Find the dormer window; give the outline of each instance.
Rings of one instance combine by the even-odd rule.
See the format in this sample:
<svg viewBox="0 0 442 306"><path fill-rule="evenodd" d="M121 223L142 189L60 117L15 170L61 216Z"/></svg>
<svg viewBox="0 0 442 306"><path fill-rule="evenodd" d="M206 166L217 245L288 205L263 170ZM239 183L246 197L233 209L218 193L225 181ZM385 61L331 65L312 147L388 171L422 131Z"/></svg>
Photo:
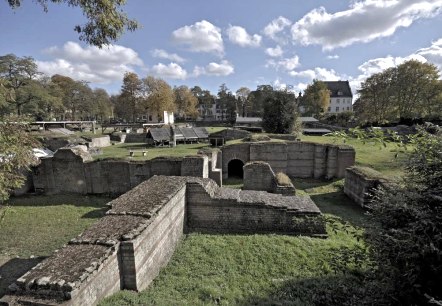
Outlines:
<svg viewBox="0 0 442 306"><path fill-rule="evenodd" d="M343 92L339 90L337 93L338 96L342 96L343 94Z"/></svg>

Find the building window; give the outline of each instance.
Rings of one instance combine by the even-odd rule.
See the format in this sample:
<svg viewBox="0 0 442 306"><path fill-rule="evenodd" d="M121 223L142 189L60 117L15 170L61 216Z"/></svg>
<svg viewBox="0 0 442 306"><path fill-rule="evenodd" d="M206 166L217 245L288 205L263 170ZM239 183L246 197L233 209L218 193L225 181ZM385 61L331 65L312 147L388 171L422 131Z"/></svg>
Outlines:
<svg viewBox="0 0 442 306"><path fill-rule="evenodd" d="M328 112L332 111L331 110L331 107L328 107Z"/></svg>
<svg viewBox="0 0 442 306"><path fill-rule="evenodd" d="M336 112L339 112L339 107L336 107Z"/></svg>
<svg viewBox="0 0 442 306"><path fill-rule="evenodd" d="M340 99L339 98L336 100L338 105L340 103Z"/></svg>
<svg viewBox="0 0 442 306"><path fill-rule="evenodd" d="M347 111L349 111L349 107L347 107Z"/></svg>

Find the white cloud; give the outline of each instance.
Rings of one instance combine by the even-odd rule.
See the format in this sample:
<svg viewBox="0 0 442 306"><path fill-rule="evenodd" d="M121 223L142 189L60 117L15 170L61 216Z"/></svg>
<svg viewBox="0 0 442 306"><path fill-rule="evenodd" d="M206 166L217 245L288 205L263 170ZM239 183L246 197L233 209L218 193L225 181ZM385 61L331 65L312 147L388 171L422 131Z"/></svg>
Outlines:
<svg viewBox="0 0 442 306"><path fill-rule="evenodd" d="M197 77L201 75L214 76L226 76L231 74L234 73L234 66L229 62L225 60L224 60L219 63L212 62L207 65L208 66L203 67L197 66L194 69L193 74L196 78Z"/></svg>
<svg viewBox="0 0 442 306"><path fill-rule="evenodd" d="M229 27L226 32L230 41L233 43L238 45L242 47L256 47L260 46L262 38L260 35L256 34L252 35L248 34L246 30L242 27L238 26L229 26Z"/></svg>
<svg viewBox="0 0 442 306"><path fill-rule="evenodd" d="M357 42L369 42L377 38L390 36L395 33L398 28L403 27L408 27L415 21L422 18L430 18L440 13L442 5L442 0L367 0L356 2L347 10L330 14L322 7L312 10L292 26L292 36L293 40L304 45L321 45L325 50L329 50L339 47L344 47Z"/></svg>
<svg viewBox="0 0 442 306"><path fill-rule="evenodd" d="M185 62L185 59L174 53L169 53L166 51L162 49L155 49L151 51L151 55L156 58L168 59L174 62L181 63Z"/></svg>
<svg viewBox="0 0 442 306"><path fill-rule="evenodd" d="M339 75L335 70L331 69L329 70L325 68L317 67L315 67L317 68L300 71L292 71L288 73L292 76L295 77L303 78L308 80L311 81L314 79L325 81L335 81L344 79L344 77Z"/></svg>
<svg viewBox="0 0 442 306"><path fill-rule="evenodd" d="M221 56L224 52L224 48L223 41L220 28L216 27L211 23L205 20L201 21L189 26L185 26L173 31L172 35L172 39L175 43L187 45L190 51L197 52L202 52L215 53Z"/></svg>
<svg viewBox="0 0 442 306"><path fill-rule="evenodd" d="M272 67L278 70L291 71L298 67L299 65L299 57L296 55L290 58L286 58L279 60L275 60L271 59L267 61L266 67Z"/></svg>
<svg viewBox="0 0 442 306"><path fill-rule="evenodd" d="M427 60L428 62L432 63L438 67L439 71L442 71L442 38L432 43L431 47L419 49L416 53L416 55L421 56Z"/></svg>
<svg viewBox="0 0 442 306"><path fill-rule="evenodd" d="M329 55L328 54L327 59L339 59L339 55Z"/></svg>
<svg viewBox="0 0 442 306"><path fill-rule="evenodd" d="M284 31L284 29L288 27L292 24L290 20L284 17L280 16L279 17L270 22L263 30L263 34L268 37L274 40L279 40L277 34Z"/></svg>
<svg viewBox="0 0 442 306"><path fill-rule="evenodd" d="M105 84L122 79L126 71L133 71L134 66L143 66L143 62L135 51L129 48L117 45L110 45L101 49L89 46L84 48L77 43L69 41L64 44L61 48L54 46L43 51L55 59L48 61L36 61L39 71L48 75L59 74L67 76L77 80L82 80L100 84Z"/></svg>
<svg viewBox="0 0 442 306"><path fill-rule="evenodd" d="M176 63L172 62L167 65L165 65L161 63L154 65L150 71L151 72L155 75L162 78L169 79L179 79L183 80L187 78L187 74L186 70Z"/></svg>
<svg viewBox="0 0 442 306"><path fill-rule="evenodd" d="M272 57L279 57L283 55L283 51L281 47L278 45L274 48L267 48L265 51L266 54Z"/></svg>

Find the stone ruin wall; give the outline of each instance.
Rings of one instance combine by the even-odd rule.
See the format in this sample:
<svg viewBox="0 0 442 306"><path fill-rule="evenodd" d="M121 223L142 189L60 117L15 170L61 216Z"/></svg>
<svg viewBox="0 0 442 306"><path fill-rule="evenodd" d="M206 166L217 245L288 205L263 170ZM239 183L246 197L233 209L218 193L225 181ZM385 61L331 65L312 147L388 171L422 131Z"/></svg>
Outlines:
<svg viewBox="0 0 442 306"><path fill-rule="evenodd" d="M345 175L345 169L353 165L355 161L355 151L351 146L340 145L322 144L307 142L287 142L281 143L277 142L247 143L231 145L222 148L222 165L223 179L228 178L228 164L231 160L238 159L245 164L250 161L263 161L269 163L274 172L282 172L292 177L307 178L343 178Z"/></svg>
<svg viewBox="0 0 442 306"><path fill-rule="evenodd" d="M268 163L260 161L256 161L254 162L248 162L243 168L244 180L243 190L257 190L266 191L272 193L282 194L287 195L294 195L296 191L291 181L289 185L278 185L277 177Z"/></svg>
<svg viewBox="0 0 442 306"><path fill-rule="evenodd" d="M182 176L211 177L221 185L221 175L220 170L208 166L208 157L203 155L179 158L167 157L161 157L150 160L142 161L105 160L93 161L89 154L75 148L62 148L57 151L53 158L43 158L40 165L33 170L33 185L36 191L43 192L47 194L67 193L90 194L123 194L154 175Z"/></svg>
<svg viewBox="0 0 442 306"><path fill-rule="evenodd" d="M147 287L171 257L183 233L191 231L225 233L243 233L270 232L296 235L303 234L314 236L322 236L326 234L324 221L319 210L309 197L287 197L256 191L242 191L219 187L213 180L193 177L179 177L155 176L109 203L111 207L105 216L80 235L18 279L10 288L11 292L0 300L0 305L14 305L22 303L28 305L95 305L102 299L113 294L122 289L141 290Z"/></svg>
<svg viewBox="0 0 442 306"><path fill-rule="evenodd" d="M354 166L355 167L350 167L346 170L344 188L344 193L355 202L361 206L365 208L369 203L372 199L373 195L373 191L381 185L386 188L395 183L390 181L379 172L373 169L364 167L360 167Z"/></svg>

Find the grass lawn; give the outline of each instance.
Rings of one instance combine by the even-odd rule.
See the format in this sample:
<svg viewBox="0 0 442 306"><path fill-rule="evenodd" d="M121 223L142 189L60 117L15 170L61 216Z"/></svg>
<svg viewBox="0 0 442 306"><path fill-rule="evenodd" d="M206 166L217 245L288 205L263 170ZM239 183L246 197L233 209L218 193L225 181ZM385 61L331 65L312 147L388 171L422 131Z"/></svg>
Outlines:
<svg viewBox="0 0 442 306"><path fill-rule="evenodd" d="M196 233L188 235L182 241L169 264L164 268L148 289L140 293L125 291L120 292L100 303L101 306L116 305L309 305L312 297L319 289L337 283L349 286L353 285L353 278L340 272L335 273L336 267L334 263L343 248L353 249L357 247L363 247L363 242L358 240L351 234L343 230L334 231L328 226L329 238L325 239L279 235L205 235ZM294 182L300 194L309 194L327 216L334 216L349 224L348 230L361 231L369 224L363 210L354 205L342 192L343 181L323 182L315 180L295 180ZM347 266L348 270L363 273L364 263L356 269L350 260Z"/></svg>
<svg viewBox="0 0 442 306"><path fill-rule="evenodd" d="M325 239L279 235L206 235L195 233L185 236L168 264L147 290L140 292L123 291L102 301L101 305L310 305L313 297L320 295L319 290L325 289L332 292L337 289L356 287L354 274L364 273L365 258L357 266L350 256L343 265L336 263L348 252L357 251L364 247L364 242L356 238L352 233L361 233L371 224L363 211L343 194L343 180L324 181L309 179L292 179L299 195L309 195L327 217L327 230L329 237ZM40 196L11 199L11 208L0 208L0 215L4 215L0 225L0 274L9 275L0 279L0 297L8 284L38 262L28 256L46 256L85 229L104 213L108 198L73 196ZM357 151L357 164L372 167L390 176L401 175L400 162L406 157L402 155L396 160L393 146L381 150L376 146L350 141ZM158 156L180 156L193 154L208 144L191 144L168 148L148 148L148 157L134 157L139 160ZM143 148L146 144L121 144L104 149L100 158L128 158L128 148ZM302 138L306 141L333 142L333 138L308 136ZM230 187L240 189L242 181L231 180L225 183ZM334 220L340 220L347 225L336 228ZM10 268L19 266L22 270L18 271Z"/></svg>

